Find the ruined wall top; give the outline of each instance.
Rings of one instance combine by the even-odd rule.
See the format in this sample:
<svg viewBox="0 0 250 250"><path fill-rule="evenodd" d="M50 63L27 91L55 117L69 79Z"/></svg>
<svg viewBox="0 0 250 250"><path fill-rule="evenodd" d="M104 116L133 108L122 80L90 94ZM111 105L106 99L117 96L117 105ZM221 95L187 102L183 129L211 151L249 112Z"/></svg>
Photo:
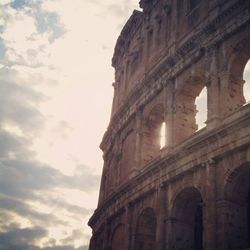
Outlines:
<svg viewBox="0 0 250 250"><path fill-rule="evenodd" d="M141 0L139 4L143 11L135 10L123 28L116 44L112 61L112 64L115 69L115 81L113 85L115 89L114 99L112 111L112 116L116 113L121 106L125 103L125 99L132 93L137 86L141 84L147 76L159 63L163 59L174 54L177 48L180 48L185 41L194 33L196 29L202 27L202 21L207 17L209 8L212 9L216 6L215 1L187 0L180 0L176 1L170 0Z"/></svg>

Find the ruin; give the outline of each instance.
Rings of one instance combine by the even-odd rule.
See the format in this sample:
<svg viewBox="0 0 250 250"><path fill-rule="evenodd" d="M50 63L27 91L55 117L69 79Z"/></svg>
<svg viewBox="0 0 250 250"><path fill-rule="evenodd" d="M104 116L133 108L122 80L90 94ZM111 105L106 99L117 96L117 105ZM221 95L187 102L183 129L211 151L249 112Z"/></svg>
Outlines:
<svg viewBox="0 0 250 250"><path fill-rule="evenodd" d="M90 250L236 250L250 249L250 104L245 99L243 74L250 55L250 0L140 0L141 11L135 10L122 30L115 48L112 64L115 69L114 96L110 123L101 143L103 152L104 162L98 207L89 221L93 234L90 243ZM206 96L203 113L205 120L205 127L198 129L196 101L201 92ZM161 133L163 127L165 133Z"/></svg>

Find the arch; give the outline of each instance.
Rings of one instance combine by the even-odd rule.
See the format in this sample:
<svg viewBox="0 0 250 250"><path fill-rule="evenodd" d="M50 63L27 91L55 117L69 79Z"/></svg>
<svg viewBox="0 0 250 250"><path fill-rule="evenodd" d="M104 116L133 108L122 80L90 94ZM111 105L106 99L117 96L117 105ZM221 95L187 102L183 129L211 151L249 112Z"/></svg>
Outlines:
<svg viewBox="0 0 250 250"><path fill-rule="evenodd" d="M245 67L243 75L244 86L243 89L243 93L245 100L246 103L249 103L250 101L250 59L249 59Z"/></svg>
<svg viewBox="0 0 250 250"><path fill-rule="evenodd" d="M195 118L197 126L198 126L198 130L206 126L207 116L207 89L208 88L204 87L203 88L197 97L195 101L195 105L197 112Z"/></svg>
<svg viewBox="0 0 250 250"><path fill-rule="evenodd" d="M148 207L143 210L140 215L137 222L135 238L134 250L155 250L156 248L156 230L157 222L156 215L153 208Z"/></svg>
<svg viewBox="0 0 250 250"><path fill-rule="evenodd" d="M135 161L135 150L136 134L134 129L130 129L129 131L125 131L126 133L125 132L122 139L121 158L118 160L120 161L118 166L119 170L118 169L119 175L119 181L118 185L127 181L130 174Z"/></svg>
<svg viewBox="0 0 250 250"><path fill-rule="evenodd" d="M160 149L164 148L166 145L166 124L164 121L161 125L160 134Z"/></svg>
<svg viewBox="0 0 250 250"><path fill-rule="evenodd" d="M228 111L233 111L237 109L246 103L246 100L244 94L244 87L245 80L243 79L244 71L248 62L250 58L250 37L248 37L243 39L235 45L231 51L230 50L228 69L229 76L228 83L228 96L226 105L228 106Z"/></svg>
<svg viewBox="0 0 250 250"><path fill-rule="evenodd" d="M198 130L198 126L196 118L197 111L195 102L204 88L206 88L205 84L206 80L205 75L201 72L195 72L188 78L178 90L176 94L176 101L175 99L176 107L175 121L176 137L176 141L177 143L185 139L190 136L196 131ZM206 112L204 120L208 119L207 118L207 112ZM205 98L206 103L208 98ZM207 107L207 102L205 106Z"/></svg>
<svg viewBox="0 0 250 250"><path fill-rule="evenodd" d="M172 237L170 237L171 242L170 243L170 249L203 250L203 214L202 197L200 193L196 188L192 187L188 187L181 191L176 197L174 201L171 213L172 219L171 231Z"/></svg>
<svg viewBox="0 0 250 250"><path fill-rule="evenodd" d="M144 162L147 162L151 160L156 157L159 153L161 148L161 129L164 122L164 109L162 104L161 103L156 105L152 108L148 114L144 114L143 125L143 130L142 132L143 136L142 147L143 147L142 151L143 153L142 158Z"/></svg>
<svg viewBox="0 0 250 250"><path fill-rule="evenodd" d="M230 54L229 67L229 71L233 78L242 80L244 69L250 57L250 47L249 45L250 41L250 37L247 37L238 42L237 42L235 46L233 46L233 49Z"/></svg>
<svg viewBox="0 0 250 250"><path fill-rule="evenodd" d="M125 241L125 228L123 224L121 224L117 226L113 232L111 239L111 250L125 250L125 246L126 247L124 243Z"/></svg>
<svg viewBox="0 0 250 250"><path fill-rule="evenodd" d="M225 228L226 241L228 250L241 249L246 249L250 248L250 162L247 162L234 170L231 174L226 180L226 183L224 192L226 205L225 208L225 213L226 215L224 220L225 222L224 228Z"/></svg>

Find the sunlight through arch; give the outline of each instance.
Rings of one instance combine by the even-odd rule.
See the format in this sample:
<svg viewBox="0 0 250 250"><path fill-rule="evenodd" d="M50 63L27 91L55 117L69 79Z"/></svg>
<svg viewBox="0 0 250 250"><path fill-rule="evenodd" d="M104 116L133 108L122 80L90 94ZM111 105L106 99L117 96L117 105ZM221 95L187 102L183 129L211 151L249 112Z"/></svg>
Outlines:
<svg viewBox="0 0 250 250"><path fill-rule="evenodd" d="M196 118L196 123L198 126L198 131L206 126L207 114L207 89L208 88L204 87L197 98L196 97L195 103L197 112L196 115L195 120Z"/></svg>
<svg viewBox="0 0 250 250"><path fill-rule="evenodd" d="M250 102L250 61L249 59L245 67L243 75L243 78L245 81L243 89L243 93L247 104L248 103Z"/></svg>
<svg viewBox="0 0 250 250"><path fill-rule="evenodd" d="M161 126L160 135L160 149L161 149L166 146L166 124L164 121Z"/></svg>

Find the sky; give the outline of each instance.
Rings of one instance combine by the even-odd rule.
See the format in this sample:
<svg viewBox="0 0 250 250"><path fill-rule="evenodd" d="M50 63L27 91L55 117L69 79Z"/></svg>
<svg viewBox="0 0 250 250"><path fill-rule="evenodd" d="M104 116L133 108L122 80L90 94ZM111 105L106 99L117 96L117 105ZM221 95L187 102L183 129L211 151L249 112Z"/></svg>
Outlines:
<svg viewBox="0 0 250 250"><path fill-rule="evenodd" d="M138 0L0 0L0 250L87 250L92 230L86 225L95 208L96 209L103 161L99 145L109 122L113 91L114 72L111 66L111 60L116 40L124 24L134 9L138 9Z"/></svg>
<svg viewBox="0 0 250 250"><path fill-rule="evenodd" d="M113 91L114 72L111 66L111 60L116 40L125 22L138 6L138 0L0 0L0 249L9 250L87 250L92 229L86 225L96 206L97 202L102 168L102 153L98 146L109 122Z"/></svg>

